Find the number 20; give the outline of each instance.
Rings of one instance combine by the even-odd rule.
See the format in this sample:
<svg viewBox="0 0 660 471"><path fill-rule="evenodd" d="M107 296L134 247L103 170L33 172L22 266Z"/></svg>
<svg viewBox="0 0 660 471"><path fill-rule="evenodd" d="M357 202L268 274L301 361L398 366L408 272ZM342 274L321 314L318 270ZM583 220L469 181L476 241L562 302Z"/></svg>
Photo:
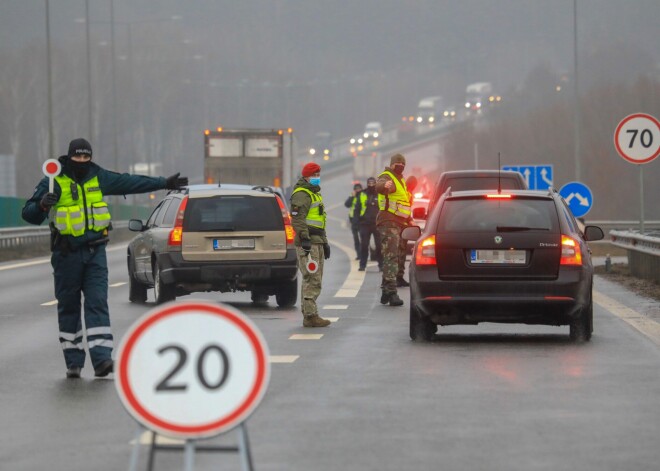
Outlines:
<svg viewBox="0 0 660 471"><path fill-rule="evenodd" d="M200 353L197 360L196 369L197 377L200 382L206 389L215 390L221 388L226 381L230 371L229 359L224 349L217 345L207 345ZM176 345L166 345L157 351L161 355L167 351L172 350L178 353L178 362L174 367L156 386L155 390L159 392L166 391L184 391L188 389L188 384L174 384L170 381L186 364L188 355L185 349ZM217 352L221 358L222 366L222 372L221 376L217 382L213 384L207 380L204 370L204 365L207 355L213 351Z"/></svg>

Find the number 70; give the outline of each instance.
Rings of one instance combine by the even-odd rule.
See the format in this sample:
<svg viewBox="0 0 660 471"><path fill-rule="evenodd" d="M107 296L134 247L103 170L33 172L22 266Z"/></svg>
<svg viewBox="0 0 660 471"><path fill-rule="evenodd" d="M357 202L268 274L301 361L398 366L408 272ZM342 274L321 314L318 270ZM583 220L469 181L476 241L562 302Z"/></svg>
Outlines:
<svg viewBox="0 0 660 471"><path fill-rule="evenodd" d="M650 129L643 129L640 134L639 129L630 129L625 132L631 134L631 136L628 148L632 148L635 144L635 140L639 134L640 141L641 145L645 148L649 148L653 143L653 135Z"/></svg>

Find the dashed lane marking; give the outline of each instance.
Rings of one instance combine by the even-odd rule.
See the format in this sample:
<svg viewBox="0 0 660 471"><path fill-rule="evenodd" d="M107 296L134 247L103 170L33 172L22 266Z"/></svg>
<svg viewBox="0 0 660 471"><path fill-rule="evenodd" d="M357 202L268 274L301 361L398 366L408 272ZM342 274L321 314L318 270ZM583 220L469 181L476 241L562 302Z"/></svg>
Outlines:
<svg viewBox="0 0 660 471"><path fill-rule="evenodd" d="M346 298L356 297L365 279L366 271L359 271L359 262L353 259L353 249L333 240L329 240L331 244L337 247L347 255L350 262L350 270L341 288L336 293L333 297Z"/></svg>
<svg viewBox="0 0 660 471"><path fill-rule="evenodd" d="M110 284L109 287L117 287L122 286L128 283L124 282L118 282L116 283Z"/></svg>
<svg viewBox="0 0 660 471"><path fill-rule="evenodd" d="M300 356L298 355L270 355L269 358L269 362L272 363L292 363L296 361Z"/></svg>
<svg viewBox="0 0 660 471"><path fill-rule="evenodd" d="M0 271L19 268L27 267L41 264L50 263L51 259L49 256L45 258L41 258L25 262L15 263L7 265L0 266ZM114 245L105 249L108 252L127 248L127 243L123 243L119 245Z"/></svg>
<svg viewBox="0 0 660 471"><path fill-rule="evenodd" d="M289 337L290 340L318 340L322 338L324 334L294 334Z"/></svg>
<svg viewBox="0 0 660 471"><path fill-rule="evenodd" d="M651 339L655 344L660 346L660 323L657 322L639 313L611 298L599 292L594 290L593 295L594 301L602 307L621 319Z"/></svg>
<svg viewBox="0 0 660 471"><path fill-rule="evenodd" d="M46 302L41 304L41 306L51 306L57 304L58 301L57 300L53 300L53 301Z"/></svg>
<svg viewBox="0 0 660 471"><path fill-rule="evenodd" d="M338 322L339 318L340 317L324 317L325 319L330 321L330 322L334 323Z"/></svg>
<svg viewBox="0 0 660 471"><path fill-rule="evenodd" d="M325 305L321 308L323 309L328 310L344 310L348 309L349 305Z"/></svg>

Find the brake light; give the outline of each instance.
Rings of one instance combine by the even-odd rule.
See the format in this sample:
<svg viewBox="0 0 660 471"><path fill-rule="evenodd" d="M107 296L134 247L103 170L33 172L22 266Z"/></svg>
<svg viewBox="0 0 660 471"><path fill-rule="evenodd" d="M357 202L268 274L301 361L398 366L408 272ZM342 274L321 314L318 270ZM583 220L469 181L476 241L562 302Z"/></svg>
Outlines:
<svg viewBox="0 0 660 471"><path fill-rule="evenodd" d="M415 258L415 264L419 266L420 265L437 265L436 255L435 254L436 242L435 235L432 235L422 240L417 244Z"/></svg>
<svg viewBox="0 0 660 471"><path fill-rule="evenodd" d="M560 265L582 265L582 259L581 252L579 244L576 240L572 238L562 234L561 239L561 254Z"/></svg>
<svg viewBox="0 0 660 471"><path fill-rule="evenodd" d="M510 194L488 194L487 193L486 198L493 199L511 199L512 195Z"/></svg>
<svg viewBox="0 0 660 471"><path fill-rule="evenodd" d="M180 246L182 242L182 235L183 217L187 204L188 196L184 196L177 212L173 228L170 232L168 240L168 246Z"/></svg>
<svg viewBox="0 0 660 471"><path fill-rule="evenodd" d="M294 241L295 235L295 231L291 223L291 219L289 214L284 204L278 195L275 195L277 201L282 214L284 224L286 240L287 248L293 248Z"/></svg>

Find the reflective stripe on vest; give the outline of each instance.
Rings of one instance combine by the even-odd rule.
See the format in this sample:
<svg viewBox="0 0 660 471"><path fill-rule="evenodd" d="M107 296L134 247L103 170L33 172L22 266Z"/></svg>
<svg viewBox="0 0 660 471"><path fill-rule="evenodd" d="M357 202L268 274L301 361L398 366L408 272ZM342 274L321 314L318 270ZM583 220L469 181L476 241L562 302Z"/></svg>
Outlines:
<svg viewBox="0 0 660 471"><path fill-rule="evenodd" d="M398 216L406 218L410 217L411 213L411 207L409 195L405 181L403 178L400 180L394 176L394 174L387 170L379 175L379 179L382 176L389 176L395 185L395 191L387 195L378 194L379 209L382 211L386 210Z"/></svg>
<svg viewBox="0 0 660 471"><path fill-rule="evenodd" d="M293 191L292 196L297 192L302 191L306 192L311 197L311 205L305 221L308 226L325 229L326 221L326 215L324 210L322 210L323 204L322 197L319 193L315 193L305 188L299 187Z"/></svg>
<svg viewBox="0 0 660 471"><path fill-rule="evenodd" d="M85 233L85 222L87 222L87 229L97 232L101 232L109 227L111 221L111 217L108 206L103 200L103 195L99 185L98 177L94 177L81 186L68 176L60 175L55 178L61 189L60 199L54 207L52 212L56 228L64 235L80 236ZM74 200L73 187L78 195Z"/></svg>
<svg viewBox="0 0 660 471"><path fill-rule="evenodd" d="M361 202L361 205L360 216L363 216L366 210L366 206L367 196L363 191L359 193L359 197ZM349 217L352 219L354 215L355 208L357 200L357 197L353 197L351 207L349 210Z"/></svg>

